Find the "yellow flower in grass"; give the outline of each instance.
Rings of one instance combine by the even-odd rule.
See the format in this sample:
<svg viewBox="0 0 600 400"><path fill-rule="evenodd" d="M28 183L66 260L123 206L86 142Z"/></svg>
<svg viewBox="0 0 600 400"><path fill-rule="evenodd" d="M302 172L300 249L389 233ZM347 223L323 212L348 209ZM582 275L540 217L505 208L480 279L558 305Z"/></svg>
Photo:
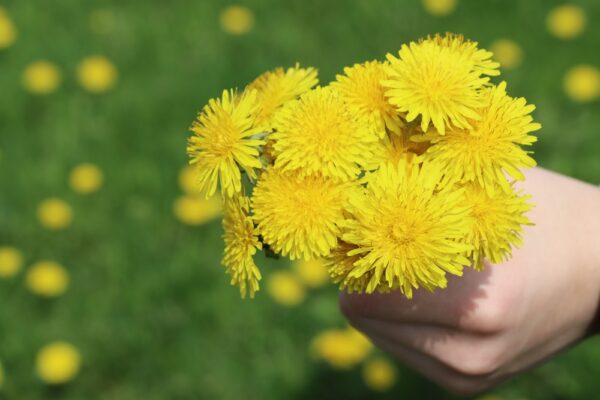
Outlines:
<svg viewBox="0 0 600 400"><path fill-rule="evenodd" d="M88 163L84 163L76 166L71 172L69 178L69 185L74 192L82 194L89 194L98 191L102 185L103 181L103 175L101 169L96 165Z"/></svg>
<svg viewBox="0 0 600 400"><path fill-rule="evenodd" d="M494 54L494 58L499 62L502 68L509 69L513 69L517 67L522 63L523 57L523 51L519 45L515 42L511 40L507 39L498 39L491 44L490 49Z"/></svg>
<svg viewBox="0 0 600 400"><path fill-rule="evenodd" d="M423 40L418 43L412 42L408 45L402 45L398 59L391 54L386 55L390 65L385 67L388 78L381 83L387 88L386 95L399 112L406 112L406 119L409 123L421 116L421 130L426 132L431 122L441 135L445 134L446 128L450 125L466 128L470 127L468 119L477 119L478 115L475 110L481 106L478 91L488 83L489 79L486 75L494 76L499 74L498 68L499 64L491 60L492 53L478 48L477 43L466 40L461 36L449 34L445 36L437 36Z"/></svg>
<svg viewBox="0 0 600 400"><path fill-rule="evenodd" d="M262 249L262 245L259 241L255 231L254 224L249 214L249 209L250 203L248 198L243 196L236 196L236 197L225 199L224 204L224 217L223 221L225 248L222 263L225 267L227 272L231 277L231 284L239 287L242 298L246 298L247 293L251 299L259 289L259 282L261 278L260 272L253 259L257 249Z"/></svg>
<svg viewBox="0 0 600 400"><path fill-rule="evenodd" d="M262 174L255 187L252 198L252 207L258 232L274 252L286 256L293 260L301 258L309 259L328 255L331 249L336 246L340 230L337 225L343 219L342 208L347 195L348 185L319 175L304 176L297 172L286 172L270 167Z"/></svg>
<svg viewBox="0 0 600 400"><path fill-rule="evenodd" d="M37 374L43 382L52 385L58 385L66 383L72 380L79 372L81 364L81 356L77 348L66 342L59 341L50 343L45 346L38 352L36 360L36 370Z"/></svg>
<svg viewBox="0 0 600 400"><path fill-rule="evenodd" d="M73 218L73 214L71 206L63 200L55 198L50 198L41 202L37 210L37 215L41 224L48 229L53 230L60 230L69 226Z"/></svg>
<svg viewBox="0 0 600 400"><path fill-rule="evenodd" d="M532 225L530 221L525 214L533 207L526 202L531 197L518 194L512 189L508 192L499 189L491 196L477 184L470 184L465 186L465 204L471 209L470 214L474 222L464 241L473 245L474 249L469 253L473 261L473 267L479 270L483 269L484 258L489 260L493 265L506 260L510 257L513 247L518 247L522 244L521 235L523 231L523 225Z"/></svg>
<svg viewBox="0 0 600 400"><path fill-rule="evenodd" d="M2 386L3 388L5 378L4 377L4 369L2 364L0 361L0 390L2 390Z"/></svg>
<svg viewBox="0 0 600 400"><path fill-rule="evenodd" d="M457 4L457 0L423 0L423 5L425 9L429 13L434 16L445 16L451 14L455 9Z"/></svg>
<svg viewBox="0 0 600 400"><path fill-rule="evenodd" d="M546 20L547 28L551 34L560 39L572 39L580 36L586 27L587 19L584 10L579 6L572 4L563 4L552 9L548 15Z"/></svg>
<svg viewBox="0 0 600 400"><path fill-rule="evenodd" d="M278 303L288 307L292 307L301 303L305 299L306 292L304 287L297 276L292 273L285 271L279 271L271 274L269 277L267 284L267 290L270 296Z"/></svg>
<svg viewBox="0 0 600 400"><path fill-rule="evenodd" d="M278 68L272 71L268 71L257 78L246 88L249 90L256 90L259 104L259 110L256 123L258 125L270 127L272 124L271 120L275 112L288 101L296 99L301 95L305 93L318 84L317 70L311 67L307 68L300 68L298 64L296 66L288 69Z"/></svg>
<svg viewBox="0 0 600 400"><path fill-rule="evenodd" d="M227 197L232 197L241 192L242 186L240 168L244 170L250 179L256 179L256 170L262 167L259 157L259 147L265 144L264 140L256 138L264 129L255 125L255 120L258 110L256 91L250 90L238 96L234 91L224 91L221 99L211 99L198 116L191 129L194 135L189 139L187 150L188 154L191 158L191 162L197 169L200 190L209 197L215 193L219 182L223 194Z"/></svg>
<svg viewBox="0 0 600 400"><path fill-rule="evenodd" d="M200 196L186 195L178 198L174 204L174 213L178 220L185 224L195 226L204 224L218 217L222 214L222 201L219 195L207 199Z"/></svg>
<svg viewBox="0 0 600 400"><path fill-rule="evenodd" d="M196 195L201 194L198 173L197 169L190 165L188 165L180 170L178 177L178 181L180 188L185 194L190 195Z"/></svg>
<svg viewBox="0 0 600 400"><path fill-rule="evenodd" d="M9 48L15 41L17 36L17 32L15 27L6 10L2 7L0 7L0 49Z"/></svg>
<svg viewBox="0 0 600 400"><path fill-rule="evenodd" d="M570 69L565 76L564 81L564 88L568 96L575 101L584 103L596 100L600 97L600 69L594 66L582 64L583 65L578 65Z"/></svg>
<svg viewBox="0 0 600 400"><path fill-rule="evenodd" d="M523 150L522 146L529 146L538 139L529 134L541 128L540 124L534 123L530 114L536 107L532 105L527 105L525 98L512 98L506 94L506 83L483 90L482 97L485 106L478 110L479 118L473 124L472 130L452 129L444 136L433 137L431 146L424 157L441 163L448 176L461 181L471 182L475 181L491 193L498 185L508 190L509 186L504 174L507 173L514 178L520 180L525 179L519 168L529 168L536 165L535 160L529 156L530 151Z"/></svg>
<svg viewBox="0 0 600 400"><path fill-rule="evenodd" d="M32 93L43 95L49 94L55 91L60 85L62 79L60 71L56 65L50 62L43 60L33 62L27 66L22 75L22 82L25 88Z"/></svg>
<svg viewBox="0 0 600 400"><path fill-rule="evenodd" d="M372 345L369 340L360 333L352 328L342 329L327 330L314 337L311 343L311 352L314 358L326 361L332 367L338 369L349 369L363 361L368 355L372 349Z"/></svg>
<svg viewBox="0 0 600 400"><path fill-rule="evenodd" d="M348 105L349 108L356 117L364 119L366 124L374 130L374 134L382 138L386 132L386 128L395 133L399 134L403 123L394 106L388 102L381 81L387 77L383 68L384 64L378 61L373 61L344 68L344 75L337 75L336 81L331 85L338 90Z"/></svg>
<svg viewBox="0 0 600 400"><path fill-rule="evenodd" d="M240 35L248 32L254 27L254 16L251 10L245 6L237 5L231 5L222 10L220 17L221 28L227 33L235 35Z"/></svg>
<svg viewBox="0 0 600 400"><path fill-rule="evenodd" d="M116 83L118 74L117 70L113 63L105 57L101 56L92 56L83 60L77 67L77 75L79 83L83 88L93 93L103 93L113 88Z"/></svg>
<svg viewBox="0 0 600 400"><path fill-rule="evenodd" d="M20 270L22 266L23 262L23 256L21 252L15 248L11 247L0 247L0 278L7 278L15 276Z"/></svg>
<svg viewBox="0 0 600 400"><path fill-rule="evenodd" d="M26 284L31 291L36 294L45 297L57 297L63 294L66 290L69 284L69 276L66 270L60 265L54 262L48 261L42 261L35 264L28 270L26 278Z"/></svg>
<svg viewBox="0 0 600 400"><path fill-rule="evenodd" d="M318 174L347 181L353 179L361 173L361 167L367 166L372 156L372 146L377 140L370 127L365 123L356 119L354 114L347 106L339 92L329 87L315 89L301 96L300 100L289 102L274 117L274 127L276 131L270 137L275 141L274 148L276 158L275 165L284 170L299 170L302 175Z"/></svg>
<svg viewBox="0 0 600 400"><path fill-rule="evenodd" d="M461 275L464 266L470 263L463 255L471 246L457 242L467 234L470 227L469 209L464 204L464 192L442 180L443 170L434 164L412 164L402 161L396 165L382 165L378 171L370 175L365 193L354 192L348 203L349 218L344 221L342 240L356 247L346 255L361 257L353 263L353 268L346 276L352 280L366 275L370 276L365 291L369 293L384 287L398 289L408 297L412 297L413 289L423 287L431 291L436 287L445 288L447 283L446 273Z"/></svg>
<svg viewBox="0 0 600 400"><path fill-rule="evenodd" d="M323 286L328 281L328 273L323 259L317 258L309 260L300 260L294 263L294 267L300 280L307 286L313 288L317 288Z"/></svg>
<svg viewBox="0 0 600 400"><path fill-rule="evenodd" d="M383 392L390 390L396 382L397 376L397 371L394 365L384 358L376 358L368 361L364 366L362 372L363 379L366 385L374 391Z"/></svg>

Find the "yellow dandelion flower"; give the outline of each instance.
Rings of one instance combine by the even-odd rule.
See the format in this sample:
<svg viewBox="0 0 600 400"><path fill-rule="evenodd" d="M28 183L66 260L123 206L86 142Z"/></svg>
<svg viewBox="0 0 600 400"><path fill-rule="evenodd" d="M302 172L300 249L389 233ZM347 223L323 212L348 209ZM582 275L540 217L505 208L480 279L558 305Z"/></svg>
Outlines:
<svg viewBox="0 0 600 400"><path fill-rule="evenodd" d="M457 5L457 0L422 0L423 5L426 11L430 14L434 16L445 16L451 14L455 9Z"/></svg>
<svg viewBox="0 0 600 400"><path fill-rule="evenodd" d="M12 247L0 247L0 278L9 278L15 276L21 269L23 262L23 256L21 252L17 249Z"/></svg>
<svg viewBox="0 0 600 400"><path fill-rule="evenodd" d="M527 105L525 98L512 98L506 94L506 82L484 90L482 96L485 106L478 110L479 116L478 120L473 122L473 130L452 129L446 135L432 138L432 145L425 154L426 158L441 163L448 175L458 180L467 182L476 181L491 193L498 183L506 189L508 185L504 172L516 179L523 181L524 177L519 168L529 168L536 165L535 160L528 155L529 151L524 150L521 146L529 146L538 139L528 133L541 129L541 124L534 123L530 114L536 107L532 105Z"/></svg>
<svg viewBox="0 0 600 400"><path fill-rule="evenodd" d="M270 296L279 304L289 307L293 307L298 305L305 299L306 292L304 287L297 276L287 271L279 271L271 274L268 279L267 284L267 290Z"/></svg>
<svg viewBox="0 0 600 400"><path fill-rule="evenodd" d="M370 176L366 193L353 192L348 204L348 211L352 217L345 220L342 240L356 247L347 256L360 255L348 277L358 278L366 274L371 275L365 291L371 293L381 285L397 288L410 299L413 289L424 287L429 290L447 285L446 272L461 276L463 267L470 262L462 255L472 247L457 241L466 235L470 226L469 210L464 204L464 191L441 181L443 170L434 164L417 165L402 161L397 165L382 165L378 171Z"/></svg>
<svg viewBox="0 0 600 400"><path fill-rule="evenodd" d="M221 28L227 33L235 35L240 35L248 32L253 28L255 19L251 10L245 6L237 5L231 5L222 10L220 17Z"/></svg>
<svg viewBox="0 0 600 400"><path fill-rule="evenodd" d="M349 293L362 293L366 292L368 284L374 272L369 270L364 274L358 277L349 276L354 269L354 265L361 257L354 252L358 247L339 240L337 247L332 250L330 255L326 259L326 266L333 283L338 284L341 290L344 290Z"/></svg>
<svg viewBox="0 0 600 400"><path fill-rule="evenodd" d="M2 7L0 7L0 49L4 49L10 47L16 40L17 36L17 32L15 27L6 10Z"/></svg>
<svg viewBox="0 0 600 400"><path fill-rule="evenodd" d="M98 191L102 185L103 181L103 174L101 169L96 165L88 163L84 163L76 166L71 172L69 178L69 185L74 192L82 194L89 194Z"/></svg>
<svg viewBox="0 0 600 400"><path fill-rule="evenodd" d="M564 90L570 98L578 102L590 102L600 98L600 69L594 66L582 64L571 68L564 77Z"/></svg>
<svg viewBox="0 0 600 400"><path fill-rule="evenodd" d="M210 197L216 192L218 180L224 196L231 197L241 192L242 188L240 168L244 170L250 179L256 179L256 170L262 167L259 157L259 147L265 144L264 140L255 138L264 130L254 124L258 108L255 90L244 92L240 97L233 91L224 91L221 99L211 99L198 116L191 129L194 134L189 140L187 151L192 163L197 169L200 190Z"/></svg>
<svg viewBox="0 0 600 400"><path fill-rule="evenodd" d="M50 198L41 202L37 210L37 215L41 225L51 230L60 230L69 226L73 218L73 212L71 206L63 200L55 198Z"/></svg>
<svg viewBox="0 0 600 400"><path fill-rule="evenodd" d="M197 195L201 194L197 169L191 165L187 165L180 170L178 177L178 183L180 188L185 194L190 195Z"/></svg>
<svg viewBox="0 0 600 400"><path fill-rule="evenodd" d="M308 260L300 260L294 263L294 267L298 276L303 283L310 288L317 288L322 286L327 283L328 275L324 260L319 258Z"/></svg>
<svg viewBox="0 0 600 400"><path fill-rule="evenodd" d="M248 197L237 196L236 197L225 199L224 204L224 217L223 221L225 248L222 263L225 267L228 274L231 275L231 284L239 287L243 299L248 294L250 298L254 298L255 292L259 290L259 282L261 278L260 272L253 259L257 249L262 249L262 245L259 241L255 231L254 224L249 214L250 203Z"/></svg>
<svg viewBox="0 0 600 400"><path fill-rule="evenodd" d="M470 127L468 119L477 119L478 115L475 111L481 104L478 91L490 81L485 75L494 76L499 74L498 63L491 61L492 53L478 48L477 43L466 40L461 36L449 34L426 39L418 43L412 42L408 45L402 45L397 58L390 54L386 55L391 65L385 67L388 79L381 82L387 89L386 94L389 98L390 103L396 106L399 112L406 112L406 119L409 123L420 116L422 132L426 132L431 122L442 136L450 124L465 128Z"/></svg>
<svg viewBox="0 0 600 400"><path fill-rule="evenodd" d="M373 162L376 168L382 164L389 163L396 164L402 159L412 162L418 162L420 158L418 156L422 154L429 148L429 141L417 141L413 140L412 130L406 127L399 135L387 135L374 147L375 151Z"/></svg>
<svg viewBox="0 0 600 400"><path fill-rule="evenodd" d="M193 195L186 195L178 198L175 202L173 208L174 213L177 219L181 222L188 225L195 226L201 225L209 222L220 216L222 213L222 202L220 196L215 196L207 199L201 196Z"/></svg>
<svg viewBox="0 0 600 400"><path fill-rule="evenodd" d="M518 247L522 244L521 235L523 231L523 225L531 225L530 221L525 214L533 207L526 202L531 197L520 195L511 188L511 192L497 191L491 196L477 184L470 184L465 186L465 204L471 208L470 214L474 222L466 237L465 242L473 244L474 248L469 254L473 261L473 267L479 270L483 269L483 262L484 258L488 259L491 263L496 264L506 260L510 257L513 247Z"/></svg>
<svg viewBox="0 0 600 400"><path fill-rule="evenodd" d="M275 132L270 137L275 141L274 148L276 158L275 165L284 170L300 170L300 174L320 174L324 176L347 180L353 179L360 174L361 168L368 165L372 156L371 149L377 138L366 124L357 120L337 91L329 87L315 89L301 96L300 100L289 102L277 113L274 119Z"/></svg>
<svg viewBox="0 0 600 400"><path fill-rule="evenodd" d="M342 329L326 330L315 337L311 342L311 353L314 358L326 361L332 367L338 369L349 369L363 361L369 354L372 348L370 341L361 334L352 328Z"/></svg>
<svg viewBox="0 0 600 400"><path fill-rule="evenodd" d="M271 167L264 172L258 181L252 196L252 207L258 232L273 251L294 260L300 258L309 259L328 255L331 249L335 247L340 230L337 225L343 218L343 207L348 185L317 175L303 176L296 172L285 172Z"/></svg>
<svg viewBox="0 0 600 400"><path fill-rule="evenodd" d="M275 112L287 102L296 99L301 95L305 93L318 84L317 70L311 67L307 68L300 68L298 64L296 66L288 69L278 68L272 71L268 71L257 78L246 88L249 90L256 90L259 104L259 110L256 122L257 125L272 126L271 120Z"/></svg>
<svg viewBox="0 0 600 400"><path fill-rule="evenodd" d="M41 60L33 62L27 66L22 75L22 81L24 88L34 94L45 95L54 92L60 86L62 79L60 71L56 65L47 61Z"/></svg>
<svg viewBox="0 0 600 400"><path fill-rule="evenodd" d="M491 44L490 49L494 55L495 60L499 62L502 68L509 69L514 69L521 65L523 58L523 51L517 42L507 39L498 39Z"/></svg>
<svg viewBox="0 0 600 400"><path fill-rule="evenodd" d="M364 366L362 372L363 379L366 385L371 389L378 392L385 392L391 389L396 382L397 376L397 371L394 365L386 359L380 357L368 361Z"/></svg>
<svg viewBox="0 0 600 400"><path fill-rule="evenodd" d="M77 75L79 83L83 88L93 93L103 93L113 88L116 83L118 75L117 69L111 61L105 57L101 56L90 56L82 61L77 68Z"/></svg>
<svg viewBox="0 0 600 400"><path fill-rule="evenodd" d="M26 275L26 285L35 294L45 297L57 297L63 294L66 290L69 284L69 276L66 270L60 265L54 262L48 261L41 261L31 266Z"/></svg>
<svg viewBox="0 0 600 400"><path fill-rule="evenodd" d="M386 134L386 128L395 133L399 134L403 123L394 106L389 103L385 95L385 91L380 82L386 78L384 68L384 64L378 61L372 61L344 68L344 75L337 75L336 82L332 83L332 87L336 88L347 103L349 108L356 117L364 119L367 125L373 128L375 134L381 138Z"/></svg>
<svg viewBox="0 0 600 400"><path fill-rule="evenodd" d="M72 380L79 372L81 365L81 356L77 348L71 344L66 342L58 341L47 344L39 351L36 358L36 370L37 374L43 382L52 385L58 385L66 383Z"/></svg>
<svg viewBox="0 0 600 400"><path fill-rule="evenodd" d="M552 9L549 13L546 20L546 24L549 31L552 35L560 39L572 39L580 36L586 27L587 21L586 14L582 8L573 4L563 4Z"/></svg>

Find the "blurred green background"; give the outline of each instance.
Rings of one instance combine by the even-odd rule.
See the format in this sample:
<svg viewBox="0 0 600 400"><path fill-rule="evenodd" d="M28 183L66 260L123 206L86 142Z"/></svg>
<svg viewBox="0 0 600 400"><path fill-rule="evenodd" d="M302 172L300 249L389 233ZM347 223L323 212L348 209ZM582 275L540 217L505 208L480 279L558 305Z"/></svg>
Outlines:
<svg viewBox="0 0 600 400"><path fill-rule="evenodd" d="M535 0L460 0L449 15L432 15L420 1L364 0L251 0L238 2L253 16L239 35L223 29L221 12L232 3L225 1L58 0L54 1L13 0L0 3L17 31L16 41L0 51L0 246L16 247L23 253L24 267L15 277L0 280L0 358L5 370L0 399L62 398L71 399L334 399L395 398L444 399L453 397L399 364L395 385L387 392L374 392L362 381L360 365L342 372L310 357L310 339L325 329L345 327L337 307L337 289L330 287L311 290L300 305L288 308L272 300L263 289L254 301L242 301L221 269L221 228L218 219L192 227L175 218L172 205L181 194L177 176L186 162L185 148L189 125L206 101L228 87L242 87L265 70L297 63L318 67L324 85L346 66L397 51L400 44L435 32L459 32L487 47L500 38L512 39L523 51L522 63L502 72L512 96L524 96L538 107L534 117L544 125L534 150L540 165L594 183L600 183L600 102L575 102L562 89L566 72L578 63L600 67L600 1L576 1L588 18L583 33L570 40L553 37L545 26L549 11L563 2ZM600 342L594 339L492 392L502 399L599 399ZM67 385L48 386L34 373L37 350L55 340L69 341L81 352L81 372ZM40 260L56 260L69 272L70 284L63 296L48 300L29 291L26 284L27 267ZM104 93L92 93L77 82L77 68L82 59L99 54L112 62L119 74L115 85ZM63 79L53 92L42 96L24 88L22 75L28 64L41 59L55 64ZM54 196L72 206L73 222L59 231L43 228L35 213L41 201ZM104 173L104 186L91 195L75 194L68 184L71 169L82 162L96 164ZM259 258L266 277L288 264Z"/></svg>

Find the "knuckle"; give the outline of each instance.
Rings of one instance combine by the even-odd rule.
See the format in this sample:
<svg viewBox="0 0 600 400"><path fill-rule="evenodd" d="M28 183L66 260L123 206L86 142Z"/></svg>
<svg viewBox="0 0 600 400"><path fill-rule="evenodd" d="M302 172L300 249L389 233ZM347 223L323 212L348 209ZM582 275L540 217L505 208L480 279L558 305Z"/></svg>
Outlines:
<svg viewBox="0 0 600 400"><path fill-rule="evenodd" d="M466 377L474 377L490 375L496 372L501 367L501 353L494 348L489 346L483 346L479 349L475 348L470 349L470 351L464 351L459 355L448 362L450 368L462 375Z"/></svg>

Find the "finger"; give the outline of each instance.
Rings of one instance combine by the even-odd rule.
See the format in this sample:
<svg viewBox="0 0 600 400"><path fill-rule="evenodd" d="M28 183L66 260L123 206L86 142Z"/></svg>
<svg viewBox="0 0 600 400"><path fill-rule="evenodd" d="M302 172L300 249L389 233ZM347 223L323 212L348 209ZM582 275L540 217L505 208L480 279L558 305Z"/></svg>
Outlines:
<svg viewBox="0 0 600 400"><path fill-rule="evenodd" d="M504 296L509 296L514 290L510 287L512 283L510 276L514 268L513 264L495 265L487 264L485 270L480 272L469 268L465 269L463 277L449 276L447 288L436 291L432 293L422 289L415 291L413 299L407 299L403 294L396 292L382 294L378 293L368 294L354 294L342 293L340 297L340 306L343 312L349 320L360 317L387 320L396 322L419 323L438 325L465 330L485 331L488 327L485 322L496 317L492 306L499 292ZM495 330L490 326L490 331Z"/></svg>
<svg viewBox="0 0 600 400"><path fill-rule="evenodd" d="M369 336L374 344L386 352L397 358L408 366L427 378L450 391L460 395L473 395L482 392L495 384L496 380L492 377L470 377L456 372L432 358L417 351L403 346L385 337L381 337L377 335Z"/></svg>
<svg viewBox="0 0 600 400"><path fill-rule="evenodd" d="M498 372L511 355L502 347L502 338L496 335L472 334L438 326L429 326L425 325L392 323L384 320L376 320L366 318L355 321L355 327L370 336L382 337L403 347L415 350L436 360L450 369L466 375L490 375Z"/></svg>

